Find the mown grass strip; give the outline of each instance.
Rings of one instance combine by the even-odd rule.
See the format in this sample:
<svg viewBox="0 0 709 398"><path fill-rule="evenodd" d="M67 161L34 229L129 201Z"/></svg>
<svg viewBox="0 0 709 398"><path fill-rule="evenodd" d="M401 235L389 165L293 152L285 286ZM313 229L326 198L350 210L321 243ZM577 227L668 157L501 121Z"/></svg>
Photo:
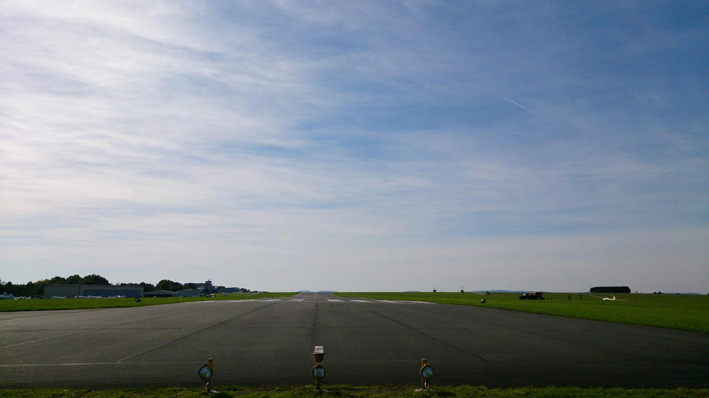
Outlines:
<svg viewBox="0 0 709 398"><path fill-rule="evenodd" d="M262 299L294 296L298 293L288 292L285 293L246 293L217 295L214 297L177 297L155 298L143 298L140 302L136 302L133 298L106 298L84 299L47 299L25 300L0 300L0 312L21 311L64 310L133 307L169 304L199 301Z"/></svg>
<svg viewBox="0 0 709 398"><path fill-rule="evenodd" d="M219 393L208 396L215 398L237 397L246 398L306 398L322 396L327 397L357 398L372 397L380 398L401 397L442 397L499 398L522 397L530 398L553 397L574 397L593 398L610 397L633 398L647 397L686 398L709 397L709 389L644 389L557 387L498 389L479 386L434 386L431 390L423 392L415 392L415 386L351 386L337 385L327 387L329 392L318 394L312 386L263 388L225 387L218 387ZM207 396L203 390L198 388L132 388L101 390L54 388L50 389L0 389L0 397L39 398L128 398L149 397L158 398L177 397L186 398Z"/></svg>
<svg viewBox="0 0 709 398"><path fill-rule="evenodd" d="M364 298L382 300L399 300L432 302L442 304L450 304L480 306L560 316L653 326L709 333L709 296L701 295L621 294L616 294L617 301L604 301L601 297L611 297L612 295L568 293L545 293L546 300L519 300L519 294L505 293L493 293L489 295L481 295L473 293L418 292L414 293L337 293L341 297ZM484 297L488 301L484 304L480 302Z"/></svg>

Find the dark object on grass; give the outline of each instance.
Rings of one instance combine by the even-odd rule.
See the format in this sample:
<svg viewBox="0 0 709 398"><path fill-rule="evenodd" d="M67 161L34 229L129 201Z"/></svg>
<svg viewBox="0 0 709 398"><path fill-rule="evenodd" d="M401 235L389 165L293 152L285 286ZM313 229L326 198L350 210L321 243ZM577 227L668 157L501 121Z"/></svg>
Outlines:
<svg viewBox="0 0 709 398"><path fill-rule="evenodd" d="M135 298L135 302L141 302L142 301L141 298L137 297Z"/></svg>
<svg viewBox="0 0 709 398"><path fill-rule="evenodd" d="M529 300L544 300L543 293L541 292L527 292L529 293L525 293L519 297L522 300L526 299Z"/></svg>
<svg viewBox="0 0 709 398"><path fill-rule="evenodd" d="M627 286L601 286L599 287L592 287L590 290L591 293L631 293L631 289Z"/></svg>

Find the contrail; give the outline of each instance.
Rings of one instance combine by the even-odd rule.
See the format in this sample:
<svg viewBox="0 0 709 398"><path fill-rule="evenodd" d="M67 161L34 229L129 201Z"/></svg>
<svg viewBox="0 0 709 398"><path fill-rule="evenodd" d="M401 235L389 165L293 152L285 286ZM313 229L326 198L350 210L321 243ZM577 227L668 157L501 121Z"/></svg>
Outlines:
<svg viewBox="0 0 709 398"><path fill-rule="evenodd" d="M515 105L532 113L548 121L553 122L552 120L528 108L508 98L503 98L507 101Z"/></svg>

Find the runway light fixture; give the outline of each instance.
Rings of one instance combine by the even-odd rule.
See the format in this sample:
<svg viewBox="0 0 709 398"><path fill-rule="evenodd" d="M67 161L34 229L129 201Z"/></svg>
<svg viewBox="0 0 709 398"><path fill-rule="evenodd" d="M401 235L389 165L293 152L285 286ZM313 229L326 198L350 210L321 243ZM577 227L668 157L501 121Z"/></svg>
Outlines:
<svg viewBox="0 0 709 398"><path fill-rule="evenodd" d="M312 374L314 378L318 381L324 378L326 374L326 370L322 364L317 364L313 367L312 372Z"/></svg>
<svg viewBox="0 0 709 398"><path fill-rule="evenodd" d="M212 379L214 374L213 367L213 358L209 358L206 364L201 367L198 372L199 377L203 380L204 384L204 388L208 394L212 393L211 386L212 388Z"/></svg>
<svg viewBox="0 0 709 398"><path fill-rule="evenodd" d="M316 363L322 363L322 362L324 358L324 347L322 346L315 346L313 355Z"/></svg>
<svg viewBox="0 0 709 398"><path fill-rule="evenodd" d="M321 384L322 384L321 380L325 377L326 373L326 369L322 364L324 357L324 346L315 346L313 354L316 363L314 367L312 368L311 373L315 380L316 384L316 389L320 392L324 391Z"/></svg>
<svg viewBox="0 0 709 398"><path fill-rule="evenodd" d="M430 381L434 374L433 368L431 367L426 358L422 358L421 363L421 367L419 371L421 378L421 390L424 390L428 389L430 385Z"/></svg>

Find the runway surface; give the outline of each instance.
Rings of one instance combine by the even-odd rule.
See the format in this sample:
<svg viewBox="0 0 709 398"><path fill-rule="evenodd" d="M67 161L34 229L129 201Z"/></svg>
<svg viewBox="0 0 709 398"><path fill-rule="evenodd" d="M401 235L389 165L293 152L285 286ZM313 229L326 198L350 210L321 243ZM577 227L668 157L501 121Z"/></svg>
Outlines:
<svg viewBox="0 0 709 398"><path fill-rule="evenodd" d="M302 385L312 383L313 347L321 344L325 350L326 384L415 384L419 382L418 370L421 358L426 357L436 372L433 384L467 384L497 387L565 385L614 387L709 387L709 335L696 333L540 315L476 307L349 299L315 293L280 299L200 302L118 309L0 313L0 387L72 386L98 388L134 386L200 385L197 370L210 357L214 358L215 385Z"/></svg>

